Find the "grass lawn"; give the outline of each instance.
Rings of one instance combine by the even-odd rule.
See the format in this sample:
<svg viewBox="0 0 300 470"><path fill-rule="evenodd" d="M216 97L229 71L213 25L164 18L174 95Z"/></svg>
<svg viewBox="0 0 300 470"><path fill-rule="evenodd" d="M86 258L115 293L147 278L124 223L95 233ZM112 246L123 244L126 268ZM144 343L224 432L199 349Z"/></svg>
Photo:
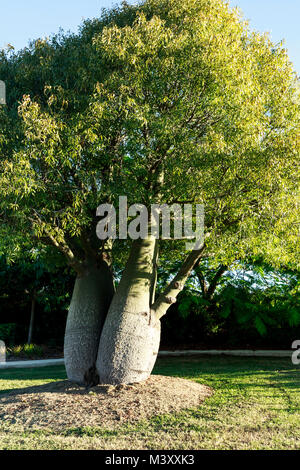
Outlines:
<svg viewBox="0 0 300 470"><path fill-rule="evenodd" d="M120 424L116 430L106 430L102 428L82 428L70 429L58 432L44 430L32 431L21 429L14 425L0 424L0 449L147 449L151 450L182 449L190 450L195 449L300 449L300 368L292 365L289 359L211 357L200 358L162 358L158 360L155 370L156 374L176 376L196 381L210 386L215 390L215 394L204 402L199 409L192 409L173 415L160 416L132 425ZM8 370L0 371L0 394L10 390L65 379L65 371L63 366L36 369Z"/></svg>

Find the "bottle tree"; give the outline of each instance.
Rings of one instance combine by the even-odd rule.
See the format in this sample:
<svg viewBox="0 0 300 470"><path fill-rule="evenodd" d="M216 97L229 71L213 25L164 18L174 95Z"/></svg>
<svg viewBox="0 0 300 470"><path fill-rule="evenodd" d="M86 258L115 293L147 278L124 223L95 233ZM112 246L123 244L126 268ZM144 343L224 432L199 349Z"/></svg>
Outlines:
<svg viewBox="0 0 300 470"><path fill-rule="evenodd" d="M2 246L6 253L18 250L25 239L36 245L50 245L61 253L77 274L65 334L65 360L69 379L82 383L127 383L143 381L149 377L156 359L160 337L160 320L177 297L194 267L204 254L217 264L228 265L235 259L263 255L270 263L285 264L296 258L297 167L299 155L299 98L297 78L283 45L274 45L267 35L252 32L237 10L232 10L223 0L147 0L139 6L124 6L103 13L101 19L83 24L78 35L57 36L48 41L39 41L17 54L1 54L0 75L10 88L7 107L1 107L1 200L0 205ZM205 205L205 244L187 253L183 241L160 241L150 235L146 239L128 240L101 240L96 236L97 208L100 204L118 204L119 196L127 196L129 204L140 203L149 208L151 204L196 203ZM157 264L182 259L177 273L161 293L156 292ZM115 291L112 267L117 262L121 269L120 281Z"/></svg>

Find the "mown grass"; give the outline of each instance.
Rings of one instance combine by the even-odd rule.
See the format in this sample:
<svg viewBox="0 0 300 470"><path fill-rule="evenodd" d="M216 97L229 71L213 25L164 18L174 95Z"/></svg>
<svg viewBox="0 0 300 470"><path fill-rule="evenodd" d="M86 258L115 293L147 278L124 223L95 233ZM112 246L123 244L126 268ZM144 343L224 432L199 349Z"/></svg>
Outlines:
<svg viewBox="0 0 300 470"><path fill-rule="evenodd" d="M198 408L171 415L158 416L134 425L120 425L116 430L108 430L101 428L84 428L68 429L58 433L48 430L31 431L17 428L17 426L0 423L0 449L161 449L300 449L300 368L292 365L289 359L284 359L212 357L208 358L160 358L155 369L156 374L177 376L196 381L211 386L216 392ZM64 366L39 369L8 370L0 371L0 394L10 390L65 379Z"/></svg>

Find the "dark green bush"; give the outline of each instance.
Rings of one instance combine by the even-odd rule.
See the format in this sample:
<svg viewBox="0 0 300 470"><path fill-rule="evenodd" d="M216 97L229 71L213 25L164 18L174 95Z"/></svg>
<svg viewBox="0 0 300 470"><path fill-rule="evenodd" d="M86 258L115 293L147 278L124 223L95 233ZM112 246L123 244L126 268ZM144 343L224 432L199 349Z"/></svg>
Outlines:
<svg viewBox="0 0 300 470"><path fill-rule="evenodd" d="M9 346L13 345L15 340L16 325L15 323L11 323L9 324L0 324L0 340L4 341L5 342L7 346Z"/></svg>
<svg viewBox="0 0 300 470"><path fill-rule="evenodd" d="M43 350L40 346L33 344L27 345L29 344L23 344L25 345L20 345L9 348L9 354L15 357L34 359L37 357L42 357L43 355Z"/></svg>

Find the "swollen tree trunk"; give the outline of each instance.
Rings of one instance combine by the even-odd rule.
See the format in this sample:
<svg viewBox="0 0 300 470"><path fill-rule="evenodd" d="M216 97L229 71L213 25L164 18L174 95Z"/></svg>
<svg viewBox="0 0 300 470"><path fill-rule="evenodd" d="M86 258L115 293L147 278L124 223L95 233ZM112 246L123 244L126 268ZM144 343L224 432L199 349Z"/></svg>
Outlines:
<svg viewBox="0 0 300 470"><path fill-rule="evenodd" d="M134 383L147 380L151 373L157 357L160 341L160 319L165 314L172 303L176 302L176 297L182 289L197 261L202 254L204 247L199 250L191 252L182 265L178 273L157 300L153 303L153 292L155 281L155 275L157 254L156 247L157 241L151 237L146 240L138 240L134 242L121 282L113 299L102 331L96 365L97 372L100 377L100 382L108 384Z"/></svg>
<svg viewBox="0 0 300 470"><path fill-rule="evenodd" d="M77 276L68 315L65 334L64 351L65 363L68 379L77 383L87 385L96 384L98 380L95 373L95 365L101 332L110 303L114 293L114 288L112 274L107 264L103 259L98 266L93 262L88 262L83 273Z"/></svg>
<svg viewBox="0 0 300 470"><path fill-rule="evenodd" d="M101 336L96 367L101 383L111 384L130 383L140 382L147 379L151 373L157 357L160 340L160 322L151 311L151 306L156 275L157 241L153 236L145 240L137 240L133 242L131 252L119 286L110 306Z"/></svg>

